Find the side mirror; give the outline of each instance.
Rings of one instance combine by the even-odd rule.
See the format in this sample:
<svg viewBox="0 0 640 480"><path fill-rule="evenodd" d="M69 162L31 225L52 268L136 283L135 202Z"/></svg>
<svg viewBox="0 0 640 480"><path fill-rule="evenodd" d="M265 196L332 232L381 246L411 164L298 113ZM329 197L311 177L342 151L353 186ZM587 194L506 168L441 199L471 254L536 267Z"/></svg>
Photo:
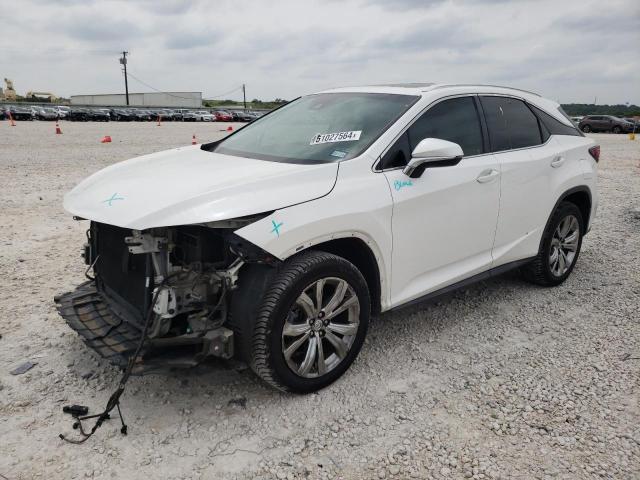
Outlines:
<svg viewBox="0 0 640 480"><path fill-rule="evenodd" d="M452 166L460 162L463 156L463 151L459 144L436 138L426 138L419 142L413 151L411 159L402 172L412 178L416 178L420 177L426 168Z"/></svg>

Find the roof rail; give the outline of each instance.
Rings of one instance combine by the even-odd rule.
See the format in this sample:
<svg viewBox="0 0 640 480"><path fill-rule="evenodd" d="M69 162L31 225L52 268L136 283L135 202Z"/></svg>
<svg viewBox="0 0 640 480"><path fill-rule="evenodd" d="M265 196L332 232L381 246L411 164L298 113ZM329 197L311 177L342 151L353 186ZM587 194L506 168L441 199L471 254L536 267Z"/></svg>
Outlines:
<svg viewBox="0 0 640 480"><path fill-rule="evenodd" d="M541 97L541 95L535 92L530 91L523 89L517 88L498 85L482 84L439 84L423 91L429 91L437 89L455 87L472 87L470 86L486 87L501 88L519 91L527 93Z"/></svg>

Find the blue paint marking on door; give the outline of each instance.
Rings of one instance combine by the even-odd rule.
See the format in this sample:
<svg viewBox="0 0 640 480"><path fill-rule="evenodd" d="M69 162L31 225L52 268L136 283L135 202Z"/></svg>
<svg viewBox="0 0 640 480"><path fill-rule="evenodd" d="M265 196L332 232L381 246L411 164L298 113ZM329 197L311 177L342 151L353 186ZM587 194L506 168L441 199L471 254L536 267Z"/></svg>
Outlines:
<svg viewBox="0 0 640 480"><path fill-rule="evenodd" d="M108 203L108 206L112 206L112 202L118 200L124 200L124 197L118 197L118 193L114 193L111 197L101 202L104 203Z"/></svg>
<svg viewBox="0 0 640 480"><path fill-rule="evenodd" d="M283 224L283 222L278 223L274 220L272 220L273 230L272 228L271 233L275 233L278 238L279 236L279 230L280 228Z"/></svg>
<svg viewBox="0 0 640 480"><path fill-rule="evenodd" d="M394 185L395 190L398 191L404 187L408 187L413 186L413 185L412 181L405 181L395 180Z"/></svg>

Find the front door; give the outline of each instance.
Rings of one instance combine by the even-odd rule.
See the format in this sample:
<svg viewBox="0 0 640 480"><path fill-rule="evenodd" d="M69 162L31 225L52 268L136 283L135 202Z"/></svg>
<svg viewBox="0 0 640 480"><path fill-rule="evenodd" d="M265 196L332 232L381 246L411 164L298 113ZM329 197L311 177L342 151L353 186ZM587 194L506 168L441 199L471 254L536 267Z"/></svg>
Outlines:
<svg viewBox="0 0 640 480"><path fill-rule="evenodd" d="M398 168L385 171L394 201L392 221L393 239L391 297L392 304L401 304L491 268L492 254L500 197L500 167L494 156L486 153L476 102L473 96L445 99L428 109L400 138L383 159L383 166L401 167L417 144L424 138L437 138L459 143L465 155L458 165L426 169L420 178L410 178Z"/></svg>

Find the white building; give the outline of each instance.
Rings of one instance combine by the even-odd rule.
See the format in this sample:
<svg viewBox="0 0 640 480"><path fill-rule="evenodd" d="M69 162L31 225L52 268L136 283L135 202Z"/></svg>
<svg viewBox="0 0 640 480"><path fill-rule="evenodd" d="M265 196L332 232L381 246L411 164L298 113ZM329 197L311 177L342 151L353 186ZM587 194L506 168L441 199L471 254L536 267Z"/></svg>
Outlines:
<svg viewBox="0 0 640 480"><path fill-rule="evenodd" d="M152 92L148 93L129 93L129 106L164 107L199 108L202 106L202 92ZM71 95L71 105L119 106L126 106L126 98L125 94L98 94L94 95Z"/></svg>

